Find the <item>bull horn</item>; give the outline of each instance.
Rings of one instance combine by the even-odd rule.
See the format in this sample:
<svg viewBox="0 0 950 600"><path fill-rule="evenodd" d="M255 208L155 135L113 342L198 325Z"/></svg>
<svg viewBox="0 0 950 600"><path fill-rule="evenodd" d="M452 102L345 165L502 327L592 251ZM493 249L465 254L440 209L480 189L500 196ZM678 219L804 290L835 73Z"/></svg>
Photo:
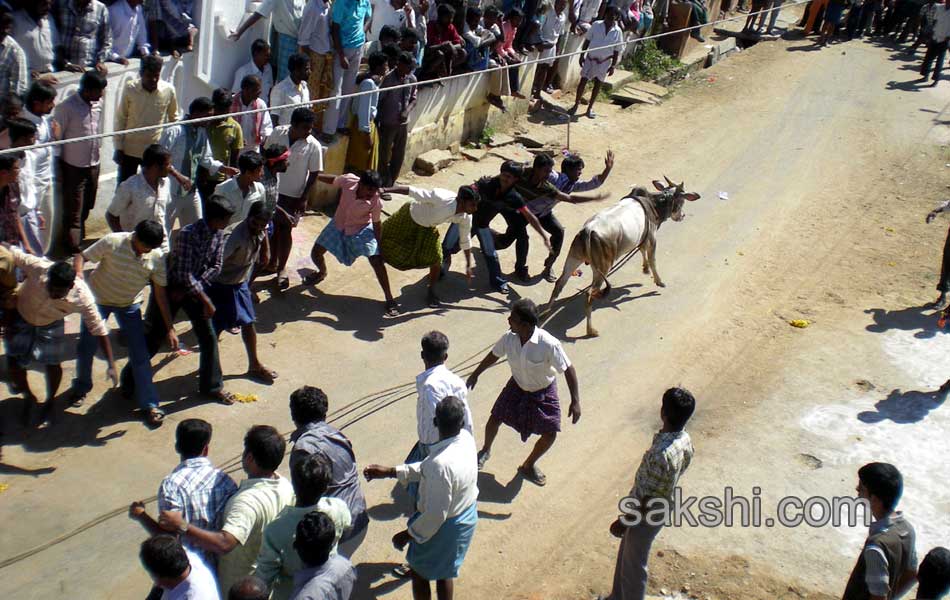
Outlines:
<svg viewBox="0 0 950 600"><path fill-rule="evenodd" d="M670 187L676 187L674 183L666 176L665 175L663 176L669 188Z"/></svg>
<svg viewBox="0 0 950 600"><path fill-rule="evenodd" d="M685 181L682 182L676 186L678 191L681 193L685 192Z"/></svg>

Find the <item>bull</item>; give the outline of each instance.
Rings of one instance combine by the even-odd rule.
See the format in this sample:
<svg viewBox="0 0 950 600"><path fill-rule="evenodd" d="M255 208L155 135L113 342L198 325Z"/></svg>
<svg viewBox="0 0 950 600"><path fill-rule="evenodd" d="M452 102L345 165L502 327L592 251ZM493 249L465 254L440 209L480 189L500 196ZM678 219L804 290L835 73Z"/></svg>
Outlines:
<svg viewBox="0 0 950 600"><path fill-rule="evenodd" d="M573 240L562 272L555 285L545 310L550 310L571 276L582 263L591 265L593 272L593 282L587 296L586 307L587 335L593 337L600 335L592 326L591 317L593 299L608 295L611 288L607 276L617 259L641 250L644 274L652 274L654 282L658 287L665 287L657 271L655 262L656 232L660 225L668 219L678 222L685 218L683 211L685 201L694 201L700 199L700 194L685 192L683 183L675 184L664 176L666 184L656 180L652 182L658 191L652 193L642 187L636 187L616 205L600 212L589 218Z"/></svg>

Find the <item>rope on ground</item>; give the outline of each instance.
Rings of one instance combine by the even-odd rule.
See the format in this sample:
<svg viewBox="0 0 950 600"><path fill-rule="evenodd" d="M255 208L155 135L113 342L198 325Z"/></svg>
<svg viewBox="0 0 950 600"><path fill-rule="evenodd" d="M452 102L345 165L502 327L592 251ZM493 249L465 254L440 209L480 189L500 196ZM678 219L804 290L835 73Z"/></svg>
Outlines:
<svg viewBox="0 0 950 600"><path fill-rule="evenodd" d="M233 117L303 107L355 98L365 95L378 93L382 90L371 90L322 98L304 103L295 103L269 107L264 109L253 109L197 119L191 119L162 124L102 133L62 140L39 143L29 146L0 150L0 155L90 141L123 135L160 130L180 124L195 124L216 121L225 116ZM418 82L402 84L385 88L386 92L414 87L428 86L437 83L443 83L498 71L505 71L543 62L586 54L585 49L553 55L553 57L529 59L515 65L506 65ZM677 29L605 46L601 48L622 48L627 45L684 33L710 26L769 13L810 2L812 0L796 0L781 7L764 9L759 11L725 18L703 24Z"/></svg>
<svg viewBox="0 0 950 600"><path fill-rule="evenodd" d="M328 420L331 424L375 402L384 402L338 427L342 430L378 412L414 395L414 381L402 384L371 393L344 406L333 413L333 418ZM63 534L12 557L0 561L0 570L21 562L87 531L115 517L128 513L128 506L109 511ZM452 366L452 371L464 378L474 370L482 356L492 348L494 344L489 344ZM219 468L229 474L236 473L242 468L240 455L221 464ZM612 275L626 264L639 250L635 249L619 260L607 274ZM591 290L591 283L563 300L562 306ZM153 495L143 500L146 505L157 502L157 496ZM550 320L554 313L552 312L543 319L542 325ZM293 431L289 431L282 434L285 438L289 438ZM504 359L495 364L504 364Z"/></svg>

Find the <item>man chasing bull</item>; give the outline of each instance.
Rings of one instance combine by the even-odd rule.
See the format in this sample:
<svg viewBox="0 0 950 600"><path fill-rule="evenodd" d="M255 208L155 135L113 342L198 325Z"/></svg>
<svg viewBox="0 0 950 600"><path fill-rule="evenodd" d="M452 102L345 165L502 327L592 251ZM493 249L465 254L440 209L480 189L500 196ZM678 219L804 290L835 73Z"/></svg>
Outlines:
<svg viewBox="0 0 950 600"><path fill-rule="evenodd" d="M524 478L539 486L546 485L546 477L535 464L553 445L560 429L561 412L556 382L556 373L563 373L567 382L571 397L568 414L575 425L581 417L580 397L575 369L557 339L539 327L540 321L537 306L530 299L519 299L513 303L508 321L511 330L499 339L468 379L467 388L474 389L481 374L501 358L507 358L511 373L511 377L496 400L485 428L484 444L478 455L478 465L480 471L489 459L492 445L502 423L518 431L524 443L533 433L541 436L518 471Z"/></svg>

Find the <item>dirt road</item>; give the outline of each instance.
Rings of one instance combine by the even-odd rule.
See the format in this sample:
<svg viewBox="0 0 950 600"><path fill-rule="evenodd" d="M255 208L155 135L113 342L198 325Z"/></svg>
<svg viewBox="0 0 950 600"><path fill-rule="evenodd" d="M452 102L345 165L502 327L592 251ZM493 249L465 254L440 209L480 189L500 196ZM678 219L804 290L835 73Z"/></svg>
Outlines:
<svg viewBox="0 0 950 600"><path fill-rule="evenodd" d="M576 427L565 422L559 441L542 463L549 484L541 490L514 477L527 449L511 431L503 431L479 484L481 523L457 588L462 598L575 599L608 592L617 544L606 530L659 421L659 395L668 386L682 384L696 393L700 406L691 428L697 456L682 483L685 495L722 495L726 485L747 496L759 487L766 517L781 497L841 496L853 493L858 466L871 459L891 460L906 473L905 510L919 530L919 552L950 539L950 500L944 482L948 412L931 393L950 373L946 358L950 344L922 305L931 298L946 223L923 225L923 215L947 193L947 131L950 85L921 89L901 83L916 78L909 63L886 48L858 42L813 52L803 40L757 46L702 73L660 106L633 110L599 106L600 118L572 126L572 146L582 152L593 175L607 147L617 152L617 166L607 186L617 200L631 187L666 174L704 195L681 224L666 224L659 233L658 267L668 287L657 290L633 262L613 277L614 295L594 316L603 337L583 340L582 303L577 297L561 307L545 327L564 341L581 379L584 416ZM15 555L153 492L176 461L172 441L176 421L196 415L214 423L213 460L234 465L246 427L265 422L289 432L288 393L303 383L321 386L331 395L331 417L353 439L360 462L399 463L412 445L415 430L413 377L421 368L417 339L435 327L450 335L451 361L464 375L505 329L505 298L472 294L456 273L445 287L446 310L425 309L423 272L391 275L407 312L395 320L382 320L379 291L365 262L347 270L331 263L331 275L317 293L296 286L282 297L261 296L262 355L282 376L268 389L243 380L244 360L239 338L224 334L221 357L231 390L259 395L259 402L227 408L184 399L170 406L167 425L153 433L130 419L119 398L109 393L99 404L67 413L48 434L10 433L3 461L27 469L56 468L30 477L3 467L0 513L4 522L0 559ZM686 589L700 598L829 598L839 595L863 536L862 528L678 528L661 532L651 577L651 591ZM135 557L144 532L120 514L2 571L7 598L140 598L148 582ZM400 557L388 541L403 525L406 497L386 483L365 484L373 520L367 541L357 555L362 586L355 598L409 598L409 588L387 574ZM157 376L163 398L185 397L194 385L196 357L165 359ZM479 429L508 373L503 365L484 374L470 399ZM458 164L417 184L451 188L497 169L498 161ZM595 208L588 205L558 208L570 236ZM326 219L314 217L300 230L299 267L307 269L306 248ZM550 284L512 285L519 295L546 301ZM543 254L532 238L531 271L539 272ZM526 127L561 131L564 125L532 123ZM789 319L808 319L807 329L789 328ZM587 283L587 274L568 285L568 294ZM19 405L7 399L1 409L9 417Z"/></svg>

